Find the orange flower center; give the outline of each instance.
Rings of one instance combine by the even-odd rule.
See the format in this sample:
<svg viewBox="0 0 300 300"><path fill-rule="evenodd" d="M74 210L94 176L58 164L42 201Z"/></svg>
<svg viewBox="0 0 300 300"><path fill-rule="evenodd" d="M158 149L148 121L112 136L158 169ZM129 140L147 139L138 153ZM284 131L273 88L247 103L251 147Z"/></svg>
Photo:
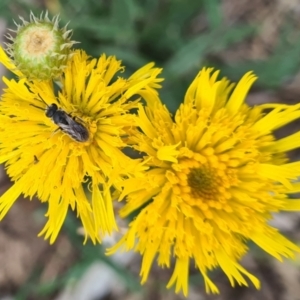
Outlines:
<svg viewBox="0 0 300 300"><path fill-rule="evenodd" d="M214 155L214 159L206 158L202 157L200 161L196 159L198 154L194 154L194 158L187 158L179 160L178 164L173 164L173 172L168 172L167 177L173 185L172 191L179 196L188 206L200 209L202 211L206 218L211 218L213 215L211 210L223 210L227 212L232 212L231 204L229 200L233 198L232 192L232 188L238 185L239 180L236 168L229 166L222 162L218 162L218 157Z"/></svg>

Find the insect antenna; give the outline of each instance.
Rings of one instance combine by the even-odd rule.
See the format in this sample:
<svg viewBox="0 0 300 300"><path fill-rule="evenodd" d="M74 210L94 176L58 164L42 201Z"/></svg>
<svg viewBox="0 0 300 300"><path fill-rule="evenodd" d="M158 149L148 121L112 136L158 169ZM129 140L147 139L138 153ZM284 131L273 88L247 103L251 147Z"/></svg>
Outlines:
<svg viewBox="0 0 300 300"><path fill-rule="evenodd" d="M42 102L48 107L49 107L49 106L40 95L39 93L38 95L39 97Z"/></svg>
<svg viewBox="0 0 300 300"><path fill-rule="evenodd" d="M35 107L44 111L45 109L41 107L37 106L33 104L31 104L29 105Z"/></svg>
<svg viewBox="0 0 300 300"><path fill-rule="evenodd" d="M49 107L49 106L40 95L39 93L38 95L39 97L42 102L48 107ZM37 106L33 104L29 104L32 106L38 108L42 110L44 110L44 108Z"/></svg>

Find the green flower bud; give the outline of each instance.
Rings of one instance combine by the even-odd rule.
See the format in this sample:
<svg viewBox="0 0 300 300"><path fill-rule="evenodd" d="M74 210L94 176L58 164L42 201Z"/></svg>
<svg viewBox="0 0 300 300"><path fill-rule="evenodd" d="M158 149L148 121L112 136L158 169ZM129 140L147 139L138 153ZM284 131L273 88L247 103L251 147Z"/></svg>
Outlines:
<svg viewBox="0 0 300 300"><path fill-rule="evenodd" d="M29 23L21 17L20 18L23 24L20 25L16 23L17 29L16 31L10 30L17 33L14 39L10 34L6 35L8 39L13 42L5 45L7 46L6 50L16 67L29 79L46 80L52 79L58 77L66 66L68 60L72 55L71 47L77 42L69 40L71 39L72 30L67 30L66 26L60 29L58 25L59 21L59 16L54 16L52 20L48 19L48 14L46 11L44 18L42 13L39 18L34 16L31 11Z"/></svg>

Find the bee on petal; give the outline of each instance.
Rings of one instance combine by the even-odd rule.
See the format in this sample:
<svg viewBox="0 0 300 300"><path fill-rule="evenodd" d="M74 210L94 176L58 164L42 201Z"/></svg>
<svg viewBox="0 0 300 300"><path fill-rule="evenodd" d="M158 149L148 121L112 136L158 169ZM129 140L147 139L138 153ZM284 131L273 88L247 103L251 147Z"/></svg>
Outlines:
<svg viewBox="0 0 300 300"><path fill-rule="evenodd" d="M45 111L46 116L52 120L59 128L57 128L61 130L67 134L74 140L78 142L86 142L89 138L89 132L87 128L81 123L77 121L76 117L73 117L62 109L58 108L57 104L53 103L49 105L42 99L40 95L39 96L43 103L44 103L48 106L47 107ZM30 104L33 106L40 109L44 109L43 108Z"/></svg>

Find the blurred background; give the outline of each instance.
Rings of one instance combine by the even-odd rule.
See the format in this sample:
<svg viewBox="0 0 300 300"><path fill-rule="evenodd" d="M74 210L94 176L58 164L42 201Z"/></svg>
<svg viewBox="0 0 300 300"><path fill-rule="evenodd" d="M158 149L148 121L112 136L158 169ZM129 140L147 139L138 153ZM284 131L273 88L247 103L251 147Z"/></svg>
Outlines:
<svg viewBox="0 0 300 300"><path fill-rule="evenodd" d="M28 20L30 11L37 15L46 10L52 15L60 14L61 27L70 22L68 28L74 30L73 39L80 42L77 46L96 58L102 53L116 56L122 60L128 75L151 60L164 69L163 76L167 78L161 92L163 101L173 113L182 101L187 88L202 66L211 66L221 70L221 75L237 82L245 72L252 70L260 77L252 89L247 101L251 105L268 102L297 103L300 98L300 0L110 0L0 0L0 21L1 43L6 41L4 35L8 28L15 29L14 20L20 24L19 15ZM118 239L118 235L106 240L104 245L95 246L88 242L84 247L79 222L71 212L56 243L52 245L37 236L45 221L44 214L47 208L37 200L19 199L0 225L0 300L22 299L87 300L126 300L155 299L170 300L185 299L182 294L176 295L173 289L167 290L165 286L171 274L170 270L161 270L154 265L148 281L143 287L139 282L140 257L132 253L119 253L111 257L104 256L105 246ZM278 262L272 259L251 244L252 251L243 261L243 265L261 280L262 287L260 291L251 288L237 287L233 290L224 275L217 270L210 275L220 288L221 295L205 295L203 281L197 271L190 267L190 292L187 299L196 300L300 300L300 255L293 261ZM295 242L299 243L300 218L298 213L275 215L274 225ZM277 133L279 137L299 130L300 124L294 123ZM0 190L1 194L11 185L2 169L0 175ZM299 152L295 151L289 154L292 160L299 159ZM4 68L0 66L1 75L5 74Z"/></svg>

